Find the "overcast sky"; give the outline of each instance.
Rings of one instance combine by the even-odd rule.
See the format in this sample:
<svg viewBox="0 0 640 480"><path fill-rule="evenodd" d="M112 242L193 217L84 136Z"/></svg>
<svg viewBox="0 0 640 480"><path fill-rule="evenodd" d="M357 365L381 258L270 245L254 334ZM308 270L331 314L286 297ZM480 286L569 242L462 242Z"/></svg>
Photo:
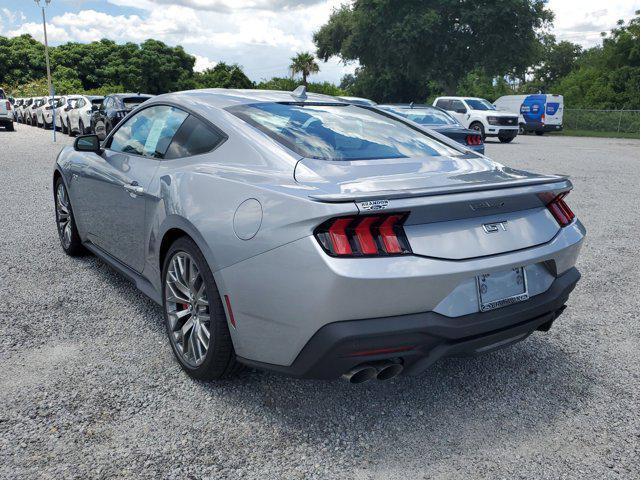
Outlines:
<svg viewBox="0 0 640 480"><path fill-rule="evenodd" d="M197 58L196 69L201 70L221 60L242 65L250 78L254 80L288 75L289 58L296 52L308 50L313 52L312 33L327 21L332 9L349 0L52 0L48 10L48 31L50 43L55 45L69 41L89 42L106 37L121 42L129 41L140 42L148 38L159 39L171 45L181 45ZM630 19L636 10L640 10L640 0L549 0L549 5L556 15L554 32L559 39L567 39L587 47L600 43L600 33L613 27L618 19ZM42 32L39 9L32 0L0 0L0 35L11 36L28 33L41 40ZM310 78L314 80L338 82L344 73L353 71L354 66L332 61L326 64L321 63L321 73Z"/></svg>

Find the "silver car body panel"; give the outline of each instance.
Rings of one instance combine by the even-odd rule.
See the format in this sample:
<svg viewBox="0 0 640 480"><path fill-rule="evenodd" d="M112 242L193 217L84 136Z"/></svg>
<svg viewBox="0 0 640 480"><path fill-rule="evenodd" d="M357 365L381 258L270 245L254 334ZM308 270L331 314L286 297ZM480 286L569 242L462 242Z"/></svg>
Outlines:
<svg viewBox="0 0 640 480"><path fill-rule="evenodd" d="M585 232L579 220L561 229L545 208L539 195L566 192L573 187L565 177L537 175L506 168L438 134L425 132L460 152L459 156L349 162L314 161L301 157L224 109L239 104L300 101L287 92L218 90L212 89L163 95L148 100L141 109L160 104L174 105L207 120L228 136L213 152L169 161L106 151L101 155L64 148L55 163L68 189L81 239L93 251L134 280L140 289L160 304L161 298L161 250L164 239L177 231L189 235L202 250L221 293L230 297L237 327L229 327L238 356L275 365L290 365L311 336L325 325L333 322L435 311L451 317L478 311L477 294L470 286L476 275L525 266L532 296L547 290L552 280L574 266ZM405 227L414 255L380 258L333 258L326 254L313 235L315 227L332 217L365 213L363 202L371 199L387 199L386 211L411 212ZM484 223L506 222L507 230L491 235L482 232ZM339 103L332 97L309 94L305 102ZM142 189L136 194L124 188L134 182Z"/></svg>

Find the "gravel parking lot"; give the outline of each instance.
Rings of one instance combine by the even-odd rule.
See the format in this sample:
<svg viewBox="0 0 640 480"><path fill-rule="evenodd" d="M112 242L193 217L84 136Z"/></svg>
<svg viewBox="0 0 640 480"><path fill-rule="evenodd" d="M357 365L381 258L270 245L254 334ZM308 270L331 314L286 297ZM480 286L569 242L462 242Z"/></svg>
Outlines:
<svg viewBox="0 0 640 480"><path fill-rule="evenodd" d="M18 124L16 133L0 131L0 202L3 210L0 243L0 478L203 478L300 479L315 478L380 479L479 478L531 479L586 478L640 478L640 290L638 286L640 239L640 141L559 137L519 137L511 144L488 143L487 155L505 164L542 172L570 174L576 187L568 201L589 231L578 266L584 275L564 315L548 334L537 333L525 342L480 358L443 360L422 376L353 386L342 381L326 382L296 380L249 370L236 380L209 384L190 380L174 361L162 323L161 309L100 261L90 256L79 260L66 257L59 246L53 218L51 171L58 150L72 140L62 134L54 146L50 132Z"/></svg>

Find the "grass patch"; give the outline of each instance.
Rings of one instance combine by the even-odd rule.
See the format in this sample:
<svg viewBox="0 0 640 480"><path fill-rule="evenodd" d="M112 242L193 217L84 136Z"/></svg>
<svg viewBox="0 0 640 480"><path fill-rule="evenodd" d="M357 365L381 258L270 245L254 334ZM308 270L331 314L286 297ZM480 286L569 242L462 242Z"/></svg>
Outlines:
<svg viewBox="0 0 640 480"><path fill-rule="evenodd" d="M564 130L561 132L555 132L551 134L556 135L567 136L586 137L614 138L640 139L640 133L617 132L582 130Z"/></svg>

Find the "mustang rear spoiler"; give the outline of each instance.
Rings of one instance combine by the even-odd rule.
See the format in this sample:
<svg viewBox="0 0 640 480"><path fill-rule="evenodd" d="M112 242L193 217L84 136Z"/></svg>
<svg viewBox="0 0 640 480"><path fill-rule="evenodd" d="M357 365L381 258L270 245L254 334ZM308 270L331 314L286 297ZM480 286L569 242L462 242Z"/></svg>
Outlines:
<svg viewBox="0 0 640 480"><path fill-rule="evenodd" d="M471 192L475 192L522 187L544 185L548 187L540 190L572 190L572 184L567 176L553 175L533 178L512 180L500 182L452 185L419 189L355 192L350 192L326 194L313 194L308 197L316 201L326 203L336 203L384 199L394 199L444 195Z"/></svg>

